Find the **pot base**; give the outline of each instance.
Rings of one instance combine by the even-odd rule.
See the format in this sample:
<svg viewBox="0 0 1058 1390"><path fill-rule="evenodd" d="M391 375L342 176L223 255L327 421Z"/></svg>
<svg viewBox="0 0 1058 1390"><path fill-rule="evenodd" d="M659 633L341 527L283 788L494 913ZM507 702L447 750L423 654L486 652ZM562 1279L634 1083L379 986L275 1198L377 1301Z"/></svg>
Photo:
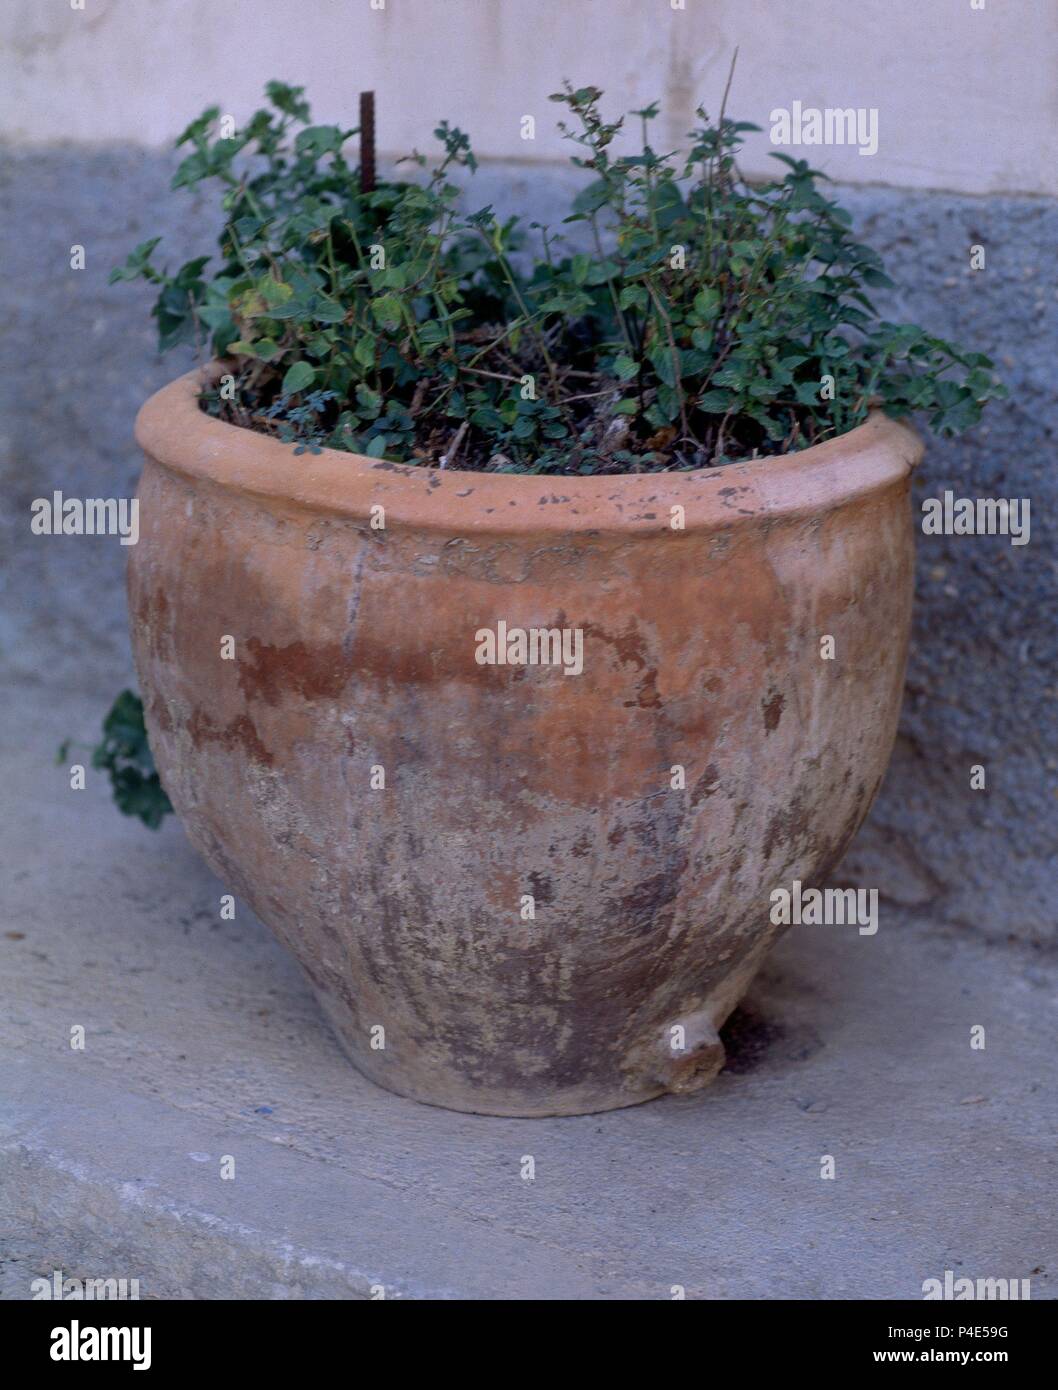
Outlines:
<svg viewBox="0 0 1058 1390"><path fill-rule="evenodd" d="M668 1094L687 1095L708 1087L722 1072L726 1056L719 1032L751 984L771 943L770 939L758 946L701 1007L671 1020L630 1049L620 1070L620 1079L613 1087L540 1085L541 1101L514 1100L511 1083L472 1085L438 1059L419 1057L418 1064L401 1060L389 1037L378 1050L363 1045L364 1032L346 1003L310 980L313 993L345 1055L364 1078L395 1094L417 1102L458 1112L510 1118L541 1118L599 1113L639 1105Z"/></svg>

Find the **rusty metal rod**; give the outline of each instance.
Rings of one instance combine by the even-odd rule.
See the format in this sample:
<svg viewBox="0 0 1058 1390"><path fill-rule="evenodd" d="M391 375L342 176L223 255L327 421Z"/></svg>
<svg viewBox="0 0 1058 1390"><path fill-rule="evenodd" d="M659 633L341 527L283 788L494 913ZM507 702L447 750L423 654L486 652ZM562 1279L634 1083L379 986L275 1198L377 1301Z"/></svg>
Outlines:
<svg viewBox="0 0 1058 1390"><path fill-rule="evenodd" d="M374 91L360 92L360 186L363 193L374 191L376 184L375 135L375 118Z"/></svg>

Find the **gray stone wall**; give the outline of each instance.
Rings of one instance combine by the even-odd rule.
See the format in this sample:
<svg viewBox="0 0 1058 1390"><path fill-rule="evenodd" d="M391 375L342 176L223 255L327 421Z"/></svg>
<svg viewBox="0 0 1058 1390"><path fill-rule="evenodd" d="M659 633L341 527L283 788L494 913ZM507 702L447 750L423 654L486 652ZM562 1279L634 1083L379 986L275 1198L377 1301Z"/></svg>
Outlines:
<svg viewBox="0 0 1058 1390"><path fill-rule="evenodd" d="M1044 199L987 198L863 188L839 190L865 238L881 251L899 288L880 307L994 356L1011 393L973 434L954 441L929 440L915 495L1029 497L1032 505L1032 542L1016 548L1004 537L920 537L917 612L902 729L887 783L841 874L879 889L910 920L939 931L973 930L999 945L1011 938L1043 944L1057 935L1052 890L1058 822L1058 648L1054 618L1056 560L1053 519L1058 483L1055 465L1058 204ZM84 538L74 546L29 535L29 503L58 489L76 496L130 496L140 467L131 431L136 410L148 394L191 364L188 353L157 358L148 287L106 284L108 272L136 242L161 232L171 265L212 246L213 211L201 195L169 194L170 158L137 149L66 149L0 152L0 196L7 211L1 228L0 453L4 474L1 659L18 681L72 686L98 696L101 715L113 693L131 679L123 591L124 549L111 538ZM528 217L557 223L571 179L566 171L495 165L481 169L473 202L524 208ZM986 270L969 270L969 247L986 247ZM970 768L986 768L987 791L970 790ZM68 268L73 244L85 246L86 269ZM95 728L65 731L87 740Z"/></svg>

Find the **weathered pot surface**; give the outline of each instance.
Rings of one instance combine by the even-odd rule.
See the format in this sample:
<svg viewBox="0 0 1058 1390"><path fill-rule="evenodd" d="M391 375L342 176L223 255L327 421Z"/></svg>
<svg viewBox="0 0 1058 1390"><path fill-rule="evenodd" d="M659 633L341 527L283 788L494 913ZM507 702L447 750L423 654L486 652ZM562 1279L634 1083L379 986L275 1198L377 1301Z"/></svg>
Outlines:
<svg viewBox="0 0 1058 1390"><path fill-rule="evenodd" d="M602 1111L708 1083L724 1062L718 1032L780 930L769 919L773 889L825 879L862 822L885 772L900 709L914 576L909 477L922 449L909 428L877 414L845 436L797 454L694 473L556 478L429 471L332 451L295 456L290 446L207 417L195 403L201 374L189 373L144 405L136 429L147 459L140 487L141 538L131 554L129 583L134 647L150 737L163 782L191 838L230 890L241 895L299 959L351 1059L366 1076L403 1095L464 1111L525 1116ZM532 628L567 632L564 664L480 664L502 622L509 642Z"/></svg>

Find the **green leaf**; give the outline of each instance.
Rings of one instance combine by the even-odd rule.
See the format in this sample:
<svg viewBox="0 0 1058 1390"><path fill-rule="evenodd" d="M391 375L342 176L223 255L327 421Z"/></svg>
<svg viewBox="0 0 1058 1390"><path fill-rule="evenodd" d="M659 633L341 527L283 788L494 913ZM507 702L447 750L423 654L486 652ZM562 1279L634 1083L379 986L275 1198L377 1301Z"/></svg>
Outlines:
<svg viewBox="0 0 1058 1390"><path fill-rule="evenodd" d="M295 363L289 368L284 376L281 388L283 395L287 396L302 392L315 382L316 375L315 371L311 365L302 361Z"/></svg>
<svg viewBox="0 0 1058 1390"><path fill-rule="evenodd" d="M343 322L345 317L345 311L340 303L327 297L321 296L315 302L312 312L312 317L318 322L333 324Z"/></svg>
<svg viewBox="0 0 1058 1390"><path fill-rule="evenodd" d="M151 254L162 238L158 236L138 244L127 258L123 266L112 269L108 278L108 285L123 281L132 281L144 276L148 278L156 278L156 273L151 274L152 269L149 264Z"/></svg>
<svg viewBox="0 0 1058 1390"><path fill-rule="evenodd" d="M273 308L280 306L290 301L294 293L292 286L284 281L277 280L270 275L262 278L257 287L266 304Z"/></svg>
<svg viewBox="0 0 1058 1390"><path fill-rule="evenodd" d="M392 329L399 327L402 321L401 304L399 298L392 294L385 294L372 301L372 313L379 325L385 328Z"/></svg>
<svg viewBox="0 0 1058 1390"><path fill-rule="evenodd" d="M361 383L356 387L356 396L360 413L367 419L375 419L380 414L382 406L382 397L379 393Z"/></svg>
<svg viewBox="0 0 1058 1390"><path fill-rule="evenodd" d="M187 186L189 187L210 175L212 171L210 162L207 152L199 150L184 159L178 167L171 181L170 187L174 190Z"/></svg>
<svg viewBox="0 0 1058 1390"><path fill-rule="evenodd" d="M618 297L618 303L621 311L632 308L642 312L646 309L648 302L648 295L646 289L640 285L627 285L622 288Z"/></svg>
<svg viewBox="0 0 1058 1390"><path fill-rule="evenodd" d="M712 357L710 353L694 349L686 349L681 352L681 376L685 378L699 375L705 371L712 361Z"/></svg>
<svg viewBox="0 0 1058 1390"><path fill-rule="evenodd" d="M716 315L720 301L719 291L712 287L707 287L700 290L693 300L693 307L696 314L702 322L711 322Z"/></svg>
<svg viewBox="0 0 1058 1390"><path fill-rule="evenodd" d="M819 405L821 401L820 393L822 388L820 381L799 382L795 388L795 396L798 402L807 406Z"/></svg>
<svg viewBox="0 0 1058 1390"><path fill-rule="evenodd" d="M304 87L292 86L274 80L268 82L265 89L267 97L277 109L302 121L308 121L310 113L308 104L301 99L304 92Z"/></svg>
<svg viewBox="0 0 1058 1390"><path fill-rule="evenodd" d="M621 274L621 267L613 260L604 259L593 263L589 268L586 278L586 284L590 286L597 286L603 284L612 279L616 279Z"/></svg>
<svg viewBox="0 0 1058 1390"><path fill-rule="evenodd" d="M197 118L188 125L175 142L175 148L179 148L186 143L200 144L206 136L210 127L220 114L220 108L216 105L207 109Z"/></svg>
<svg viewBox="0 0 1058 1390"><path fill-rule="evenodd" d="M676 366L671 349L668 344L658 342L648 352L648 357L662 383L666 386L672 388L676 386Z"/></svg>
<svg viewBox="0 0 1058 1390"><path fill-rule="evenodd" d="M348 135L338 127L331 125L309 126L300 131L295 141L295 150L298 155L308 155L316 159L327 153L338 153Z"/></svg>
<svg viewBox="0 0 1058 1390"><path fill-rule="evenodd" d="M148 828L158 828L165 816L172 812L172 806L160 782L147 739L142 702L131 690L124 690L115 700L103 723L103 738L93 751L91 761L93 768L106 771L109 775L114 801L122 813L140 818Z"/></svg>

